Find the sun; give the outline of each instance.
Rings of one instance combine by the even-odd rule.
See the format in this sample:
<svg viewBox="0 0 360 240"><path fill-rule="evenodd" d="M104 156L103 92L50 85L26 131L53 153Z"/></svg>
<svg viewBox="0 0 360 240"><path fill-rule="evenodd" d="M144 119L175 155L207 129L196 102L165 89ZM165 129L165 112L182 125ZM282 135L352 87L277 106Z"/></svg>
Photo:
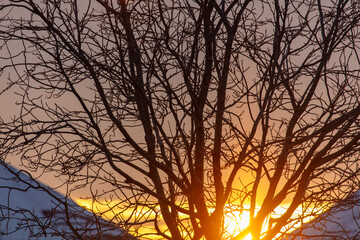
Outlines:
<svg viewBox="0 0 360 240"><path fill-rule="evenodd" d="M229 236L233 236L238 234L248 226L249 224L250 217L249 206L243 206L243 210L234 210L232 206L227 206L224 218L224 229L226 233L225 234ZM249 234L242 240L251 240L252 238L251 234Z"/></svg>
<svg viewBox="0 0 360 240"><path fill-rule="evenodd" d="M226 211L224 217L225 234L228 236L232 236L237 235L244 229L249 226L250 220L250 206L242 206L241 210L237 210L234 206L229 205L225 207ZM313 207L306 210L302 209L300 205L294 212L293 215L296 219L298 215L299 216L307 216L302 219L302 224L310 221L316 217L312 212L316 212L319 214L327 209L322 207L319 208ZM271 216L276 218L282 216L288 209L289 205L281 205L276 208L271 215ZM262 228L262 233L264 233L269 229L268 221L264 221ZM301 222L294 224L290 227L290 231L300 227ZM241 240L252 240L252 235L249 233L246 237ZM289 231L289 226L284 226L281 231ZM255 215L259 211L260 207L255 208Z"/></svg>

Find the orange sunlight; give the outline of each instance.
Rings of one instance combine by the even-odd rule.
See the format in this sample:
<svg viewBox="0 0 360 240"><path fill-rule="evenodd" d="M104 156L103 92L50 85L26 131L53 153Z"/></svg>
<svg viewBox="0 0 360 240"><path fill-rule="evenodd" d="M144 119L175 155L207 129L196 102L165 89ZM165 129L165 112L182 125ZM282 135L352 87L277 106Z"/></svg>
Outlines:
<svg viewBox="0 0 360 240"><path fill-rule="evenodd" d="M250 215L249 211L250 205L245 205L241 211L238 210L227 204L224 222L224 231L225 229L224 237L229 237L238 234L243 230L249 225L249 221ZM98 214L107 219L112 219L119 214L120 210L119 202L114 201L110 202L102 202L98 203L91 200L79 199L75 200L78 204L86 209ZM121 216L127 218L136 219L142 216L147 217L154 217L155 213L144 208L143 210L137 212L130 209L121 212ZM274 213L270 216L276 218L286 212L287 206L284 205L276 208ZM154 229L151 226L147 225L137 230L141 234L149 234L148 237L152 235ZM294 215L302 214L301 208L299 208L295 211ZM303 224L313 219L315 217L309 217L303 220ZM268 228L268 223L266 222L262 228L264 233ZM252 238L251 233L242 240L251 240ZM166 231L166 226L159 224L159 226L162 230ZM295 229L300 226L300 223L290 228ZM153 235L151 239L161 239ZM130 233L132 233L133 229L130 229Z"/></svg>
<svg viewBox="0 0 360 240"><path fill-rule="evenodd" d="M250 214L248 210L242 211L235 210L231 210L231 207L227 206L228 211L225 215L224 223L225 229L225 235L228 236L232 236L235 234L240 233L240 231L244 230L249 224ZM251 234L249 234L242 240L251 240L252 238ZM249 209L249 206L244 206L245 209Z"/></svg>
<svg viewBox="0 0 360 240"><path fill-rule="evenodd" d="M225 228L226 236L231 236L239 234L243 230L249 225L250 215L249 211L250 207L249 205L245 205L242 211L237 210L231 211L232 207L227 205L227 211L228 211L225 215ZM319 214L325 210L323 209L314 208L312 209L308 209L305 214L309 215L302 220L302 224L310 221L316 217L310 213L314 211ZM284 214L289 206L287 205L284 205L277 207L271 215L272 218L277 218ZM285 225L282 229L282 231L288 230L292 231L301 226L300 222L290 227ZM303 211L301 207L298 207L295 211L293 215L294 217L298 216L303 215ZM262 232L265 233L268 229L269 226L267 220L262 227ZM252 240L251 233L241 240ZM259 209L258 207L255 211L257 212Z"/></svg>

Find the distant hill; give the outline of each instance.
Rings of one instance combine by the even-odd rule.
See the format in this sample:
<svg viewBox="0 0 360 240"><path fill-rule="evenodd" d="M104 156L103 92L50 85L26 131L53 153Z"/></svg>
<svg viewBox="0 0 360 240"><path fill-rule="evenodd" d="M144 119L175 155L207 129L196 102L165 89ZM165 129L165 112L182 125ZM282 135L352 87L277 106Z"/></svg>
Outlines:
<svg viewBox="0 0 360 240"><path fill-rule="evenodd" d="M283 240L360 240L360 191L331 208L327 211L323 213L311 221L305 224L300 228L287 235Z"/></svg>
<svg viewBox="0 0 360 240"><path fill-rule="evenodd" d="M98 239L106 240L115 239L124 239L129 240L135 238L113 224L90 212L79 206L73 201L54 190L32 179L28 174L2 162L0 162L0 239L12 240L10 239L23 240L27 239L36 240L40 240L49 239L53 240L68 239L85 239L89 240Z"/></svg>

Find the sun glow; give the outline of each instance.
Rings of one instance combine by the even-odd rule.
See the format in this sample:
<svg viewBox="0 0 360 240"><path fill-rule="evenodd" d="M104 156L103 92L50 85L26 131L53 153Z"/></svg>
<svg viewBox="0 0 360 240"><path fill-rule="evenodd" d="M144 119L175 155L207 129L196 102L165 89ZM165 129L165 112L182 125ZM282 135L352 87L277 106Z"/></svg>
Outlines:
<svg viewBox="0 0 360 240"><path fill-rule="evenodd" d="M155 216L154 212L144 208L142 210L136 211L129 209L123 210L119 202L114 201L108 202L95 202L89 199L85 200L81 199L75 200L78 204L86 209L98 214L107 219L116 219L117 215L121 215L121 218L130 218L135 219L143 217L147 218L147 216L151 218ZM230 237L238 234L247 227L249 226L250 214L250 206L247 205L243 206L240 210L228 204L225 208L224 229L224 237ZM284 205L277 208L275 210L271 216L272 218L276 218L284 214L288 207ZM150 234L154 232L151 226L147 225L137 230L141 234ZM262 227L264 234L268 229L268 221L265 221ZM300 207L295 211L294 216L304 214ZM250 232L243 240L253 240ZM166 225L159 223L159 227L166 232ZM314 216L305 219L301 222L303 223L307 222L314 218ZM299 224L291 226L289 230L295 229L301 225ZM154 236L152 239L159 239ZM255 209L255 214L259 210ZM314 211L319 213L322 211ZM131 234L133 230L130 229Z"/></svg>
<svg viewBox="0 0 360 240"><path fill-rule="evenodd" d="M228 206L227 205L226 209L224 221L225 233L228 236L232 236L239 233L246 228L249 224L250 214L249 210L249 206L245 206L243 210L236 210L232 208L234 207ZM249 234L242 240L251 240L251 235Z"/></svg>
<svg viewBox="0 0 360 240"><path fill-rule="evenodd" d="M227 210L224 221L225 231L226 236L233 236L238 234L247 227L249 226L250 222L250 206L243 206L242 210L237 210L233 207L228 205L226 208ZM282 232L286 230L291 231L297 229L302 224L310 221L315 218L316 215L326 210L322 208L320 209L316 208L309 209L309 207L305 213L308 217L305 217L302 221L295 224L291 226L284 226L281 231ZM287 205L283 205L276 208L270 217L274 219L279 217L283 215L287 210L289 206ZM304 215L304 210L300 207L298 207L293 214L294 218ZM265 233L269 228L269 223L267 219L262 226L262 233ZM241 240L253 240L250 232L246 237ZM259 208L255 208L255 214L258 212ZM315 215L310 213L313 212L318 213Z"/></svg>

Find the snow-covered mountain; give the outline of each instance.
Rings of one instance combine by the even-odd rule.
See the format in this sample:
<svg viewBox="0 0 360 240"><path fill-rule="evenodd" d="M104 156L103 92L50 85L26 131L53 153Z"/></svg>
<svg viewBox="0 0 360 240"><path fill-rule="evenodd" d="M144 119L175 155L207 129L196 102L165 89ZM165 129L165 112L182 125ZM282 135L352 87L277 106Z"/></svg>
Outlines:
<svg viewBox="0 0 360 240"><path fill-rule="evenodd" d="M289 240L360 240L360 191L331 208L327 211L323 213L311 221L305 224L300 228L287 235L284 239Z"/></svg>
<svg viewBox="0 0 360 240"><path fill-rule="evenodd" d="M103 239L107 240L114 239L136 239L113 224L82 208L75 203L58 192L36 181L24 172L18 170L11 166L7 165L0 161L0 239L12 239L20 240L29 239L33 240L40 239L49 239L53 240L64 239Z"/></svg>

